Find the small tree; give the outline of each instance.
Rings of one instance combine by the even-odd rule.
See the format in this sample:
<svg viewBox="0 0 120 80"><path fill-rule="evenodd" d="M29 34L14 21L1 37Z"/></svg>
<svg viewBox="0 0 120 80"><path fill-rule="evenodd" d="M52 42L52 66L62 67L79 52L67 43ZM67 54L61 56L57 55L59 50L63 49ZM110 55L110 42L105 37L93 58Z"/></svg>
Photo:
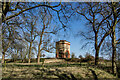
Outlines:
<svg viewBox="0 0 120 80"><path fill-rule="evenodd" d="M13 54L11 55L12 61L16 62L15 61L19 58L17 55L18 54Z"/></svg>
<svg viewBox="0 0 120 80"><path fill-rule="evenodd" d="M82 59L83 58L82 55L79 55L79 58Z"/></svg>
<svg viewBox="0 0 120 80"><path fill-rule="evenodd" d="M82 55L79 55L80 61L80 65L81 67L81 63L83 59Z"/></svg>
<svg viewBox="0 0 120 80"><path fill-rule="evenodd" d="M72 52L71 57L72 59L75 58L75 54L76 53Z"/></svg>
<svg viewBox="0 0 120 80"><path fill-rule="evenodd" d="M94 58L91 54L87 52L85 55L85 60L88 62L94 60Z"/></svg>

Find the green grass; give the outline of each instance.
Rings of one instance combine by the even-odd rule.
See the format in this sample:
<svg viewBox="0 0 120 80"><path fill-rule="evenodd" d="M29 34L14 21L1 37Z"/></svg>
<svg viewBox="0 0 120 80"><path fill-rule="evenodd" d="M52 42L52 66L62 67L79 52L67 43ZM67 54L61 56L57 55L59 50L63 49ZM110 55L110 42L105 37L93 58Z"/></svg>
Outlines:
<svg viewBox="0 0 120 80"><path fill-rule="evenodd" d="M67 64L66 66L66 63L58 64L60 63L56 64L45 64L44 67L66 67L67 66L68 67L79 66L81 65L77 63L71 64ZM27 65L17 64L7 64L6 62L6 67L12 66L23 67L42 67L42 64L37 64L29 65L25 64ZM2 67L5 67L5 64L3 64ZM85 66L85 64L82 65ZM32 63L31 62L31 64L32 64Z"/></svg>
<svg viewBox="0 0 120 80"><path fill-rule="evenodd" d="M6 68L10 69L8 68L12 67L10 68L48 68L46 69L53 68L61 68L74 67L85 68L86 69L91 68L96 72L100 72L101 69L104 73L104 75L108 75L108 74L112 75L111 72L111 64L109 61L108 63L106 62L103 62L96 66L95 67L94 63L90 64L86 62L82 62L81 64L81 66L79 62L72 62L66 61L68 62L63 62L49 63L44 63L44 66L42 66L42 61L43 63L44 59L41 59L40 64L35 63L35 60L31 60L32 63L28 64L30 63L21 63L20 64L21 60L16 61L16 63L12 62L8 63L6 63ZM76 76L81 78L83 77L79 74L76 75ZM5 66L5 64L2 64L3 69ZM107 65L105 64L106 63L107 63Z"/></svg>
<svg viewBox="0 0 120 80"><path fill-rule="evenodd" d="M115 76L106 71L107 69L111 69L110 67L100 64L102 65L98 65L102 67L100 67L96 66L88 64L89 63L81 63L81 66L80 63L77 62L73 63L69 63L68 61L68 65L65 61L64 63L45 63L43 68L41 63L39 64L35 63L37 64L32 63L28 64L23 64L25 63L21 64L14 63L12 64L6 63L6 69L7 67L6 71L3 70L4 75L6 75L7 77L7 72L9 72L8 74L12 74L13 75L10 71L17 70L18 70L17 72L15 71L14 73L16 72L17 73L21 72L19 73L23 75L24 75L24 72L28 72L26 74L30 73L31 74L35 76L36 78L40 78L39 74L40 76L41 74L44 70L42 72L41 69L48 69L46 70L49 72L44 72L47 73L43 75L43 76L49 73L51 78L52 75L53 77L52 72L56 71L55 70L53 71L49 71L48 70L53 69L58 69L60 70L71 69L66 71L68 72L70 71L75 73L71 73L75 75L75 77L82 79L84 78L82 74L85 74L86 77L88 77L87 74L88 73L89 73L88 75L91 76L89 69L90 69L94 70L97 75L99 78L103 76L100 74L104 74L103 75L108 77L105 78L112 77L114 78ZM2 65L4 69L5 65L5 64ZM39 72L33 72L37 70ZM63 72L66 74L68 73ZM61 75L64 73L59 74ZM80 73L77 72L81 71L80 72ZM19 71L20 69L21 71ZM20 74L18 74L16 74L18 75ZM75 70L72 70L73 69Z"/></svg>
<svg viewBox="0 0 120 80"><path fill-rule="evenodd" d="M80 63L69 63L68 61L68 65L65 61L65 63L61 63L57 62L59 63L44 63L44 67L76 67L74 66L81 67L89 66L87 67L91 66L92 66L92 65L85 63L81 63L81 66ZM14 63L12 64L6 63L6 67L12 66L25 67L42 67L42 64L36 64L38 63L32 64L34 63L26 64L22 63L24 64L18 64ZM5 64L2 64L3 67L5 67ZM94 66L93 65L93 67L94 67ZM108 68L109 68L109 67L108 66Z"/></svg>

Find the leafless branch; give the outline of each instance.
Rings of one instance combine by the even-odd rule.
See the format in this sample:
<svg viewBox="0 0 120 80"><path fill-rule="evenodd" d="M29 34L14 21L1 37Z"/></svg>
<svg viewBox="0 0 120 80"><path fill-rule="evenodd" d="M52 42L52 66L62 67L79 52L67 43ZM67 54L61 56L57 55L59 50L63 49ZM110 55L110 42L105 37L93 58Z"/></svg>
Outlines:
<svg viewBox="0 0 120 80"><path fill-rule="evenodd" d="M24 9L17 13L13 15L9 16L2 21L3 23L6 19L7 20L19 15L24 12L28 10L33 9L38 7L43 6L50 8L55 11L57 11L53 8L60 6L60 4L53 6L46 5L40 4L39 5L25 9Z"/></svg>

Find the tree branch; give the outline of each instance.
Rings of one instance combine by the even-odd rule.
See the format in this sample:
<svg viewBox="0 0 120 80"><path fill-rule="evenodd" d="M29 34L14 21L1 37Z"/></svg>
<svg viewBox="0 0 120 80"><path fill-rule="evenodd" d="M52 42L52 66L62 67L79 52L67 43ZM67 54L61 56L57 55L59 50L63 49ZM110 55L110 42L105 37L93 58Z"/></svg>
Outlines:
<svg viewBox="0 0 120 80"><path fill-rule="evenodd" d="M100 42L98 46L99 47L100 47L107 35L108 36L111 32L111 28L109 31L105 33Z"/></svg>
<svg viewBox="0 0 120 80"><path fill-rule="evenodd" d="M112 11L111 14L106 17L105 18L102 13L101 15L102 15L104 19L100 22L98 26L98 31L100 27L104 21L112 15Z"/></svg>
<svg viewBox="0 0 120 80"><path fill-rule="evenodd" d="M120 37L117 41L116 39L116 44L120 44Z"/></svg>
<svg viewBox="0 0 120 80"><path fill-rule="evenodd" d="M60 4L56 5L57 6L52 6L39 4L39 5L25 9L24 9L21 11L13 15L6 17L8 18L3 19L3 23L6 19L7 20L19 15L24 12L28 10L33 9L37 7L43 6L53 9L51 10L56 10L52 8L54 8L60 6Z"/></svg>
<svg viewBox="0 0 120 80"><path fill-rule="evenodd" d="M18 1L15 7L15 9L9 9L9 11L13 11L17 10L17 8L19 3Z"/></svg>
<svg viewBox="0 0 120 80"><path fill-rule="evenodd" d="M83 16L91 23L94 23L92 21L85 16L85 14L81 13L76 10L77 13Z"/></svg>

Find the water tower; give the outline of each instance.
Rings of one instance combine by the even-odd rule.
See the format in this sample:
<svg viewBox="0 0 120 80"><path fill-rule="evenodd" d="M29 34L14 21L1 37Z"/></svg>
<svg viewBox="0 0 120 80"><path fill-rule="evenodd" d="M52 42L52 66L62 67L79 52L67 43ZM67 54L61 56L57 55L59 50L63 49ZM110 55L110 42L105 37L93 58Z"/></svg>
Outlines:
<svg viewBox="0 0 120 80"><path fill-rule="evenodd" d="M57 42L56 43L56 58L70 58L70 42L69 42L65 40L61 40Z"/></svg>

